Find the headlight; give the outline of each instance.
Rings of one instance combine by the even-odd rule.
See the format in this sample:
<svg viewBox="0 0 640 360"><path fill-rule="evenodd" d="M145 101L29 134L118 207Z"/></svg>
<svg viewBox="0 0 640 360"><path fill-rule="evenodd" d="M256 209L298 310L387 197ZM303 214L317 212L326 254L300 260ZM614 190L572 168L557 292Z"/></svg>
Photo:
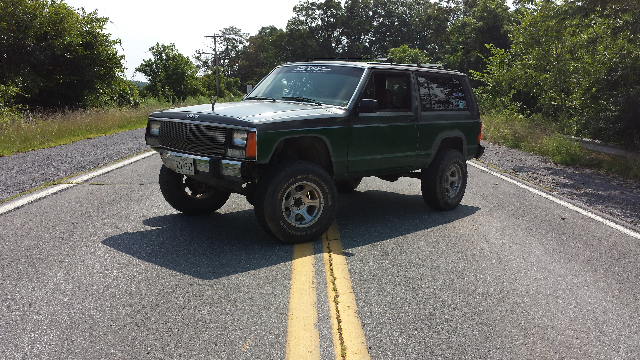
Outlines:
<svg viewBox="0 0 640 360"><path fill-rule="evenodd" d="M235 130L233 132L233 137L232 142L233 146L238 147L242 147L242 148L246 147L247 141L247 131Z"/></svg>
<svg viewBox="0 0 640 360"><path fill-rule="evenodd" d="M226 149L226 156L239 159L250 159L255 160L257 157L257 135L255 130L249 132L244 130L233 130L232 135L232 142L231 146Z"/></svg>
<svg viewBox="0 0 640 360"><path fill-rule="evenodd" d="M157 121L150 121L149 124L149 134L152 136L159 136L160 129L161 123Z"/></svg>

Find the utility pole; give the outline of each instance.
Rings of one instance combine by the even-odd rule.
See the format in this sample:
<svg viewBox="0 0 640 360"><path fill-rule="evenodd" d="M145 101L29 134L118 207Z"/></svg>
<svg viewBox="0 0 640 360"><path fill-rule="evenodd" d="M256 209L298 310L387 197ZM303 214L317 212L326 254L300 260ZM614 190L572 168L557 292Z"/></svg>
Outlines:
<svg viewBox="0 0 640 360"><path fill-rule="evenodd" d="M214 42L214 61L215 65L216 85L216 95L214 99L212 101L212 110L213 112L216 101L219 99L219 72L218 67L217 46L217 38L220 37L224 37L224 35L215 34L210 36L205 36L205 38L213 38Z"/></svg>
<svg viewBox="0 0 640 360"><path fill-rule="evenodd" d="M212 112L215 105L215 103L219 98L219 82L220 84L219 77L218 61L217 50L217 38L230 37L240 37L243 39L242 35L234 34L215 34L213 35L205 36L205 38L213 38L214 42L214 60L215 64L216 86L216 95L212 102ZM203 54L211 54L209 53L200 53ZM245 35L248 36L248 34Z"/></svg>

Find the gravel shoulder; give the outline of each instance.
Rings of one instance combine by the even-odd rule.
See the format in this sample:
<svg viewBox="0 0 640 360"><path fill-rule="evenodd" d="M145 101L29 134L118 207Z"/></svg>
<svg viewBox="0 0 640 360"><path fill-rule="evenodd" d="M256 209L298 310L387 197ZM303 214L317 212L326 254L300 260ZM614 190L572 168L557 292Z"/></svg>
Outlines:
<svg viewBox="0 0 640 360"><path fill-rule="evenodd" d="M555 164L546 158L490 143L483 142L486 150L480 162L499 171L506 173L542 188L556 195L595 210L637 228L640 227L640 183L578 167L567 167ZM138 129L101 137L83 140L68 144L0 158L0 199L5 199L68 176L96 168L143 151L147 149L144 139L144 129Z"/></svg>
<svg viewBox="0 0 640 360"><path fill-rule="evenodd" d="M110 163L143 151L147 149L144 138L145 129L143 128L79 141L64 145L22 153L0 158L0 201L65 177L90 170Z"/></svg>
<svg viewBox="0 0 640 360"><path fill-rule="evenodd" d="M597 211L635 227L640 227L640 183L580 167L568 167L555 164L547 158L498 145L482 142L486 149L484 154L479 161L488 166L540 187L557 196Z"/></svg>

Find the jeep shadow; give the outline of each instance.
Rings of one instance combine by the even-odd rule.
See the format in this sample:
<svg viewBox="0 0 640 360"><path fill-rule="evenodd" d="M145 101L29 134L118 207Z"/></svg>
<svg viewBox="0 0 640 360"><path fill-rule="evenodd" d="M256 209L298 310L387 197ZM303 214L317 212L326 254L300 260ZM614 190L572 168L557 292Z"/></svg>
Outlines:
<svg viewBox="0 0 640 360"><path fill-rule="evenodd" d="M153 229L134 232L127 232L102 240L103 244L133 257L179 273L205 280L212 280L292 261L293 246L282 243L266 234L259 226L252 210L246 209L240 211L199 216L188 216L181 214L169 214L147 219L142 222ZM377 190L369 190L340 195L340 208L337 219L345 249L366 245L437 227L473 215L479 208L461 204L456 210L445 212L435 211L426 206L420 195L409 195Z"/></svg>

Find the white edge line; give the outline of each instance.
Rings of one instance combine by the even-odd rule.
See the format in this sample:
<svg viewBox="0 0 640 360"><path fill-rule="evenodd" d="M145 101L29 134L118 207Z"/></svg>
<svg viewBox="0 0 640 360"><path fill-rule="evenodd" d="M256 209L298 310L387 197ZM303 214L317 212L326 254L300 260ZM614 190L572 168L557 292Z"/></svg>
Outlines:
<svg viewBox="0 0 640 360"><path fill-rule="evenodd" d="M468 164L473 166L520 187L554 202L579 213L604 224L637 239L640 239L640 234L617 224L593 213L571 204L553 196L529 186L505 176L491 170L469 160Z"/></svg>
<svg viewBox="0 0 640 360"><path fill-rule="evenodd" d="M68 180L69 183L74 184L80 184L90 179L114 170L123 167L147 157L157 153L153 151L149 151L126 159L110 165L97 169L86 174L75 177Z"/></svg>
<svg viewBox="0 0 640 360"><path fill-rule="evenodd" d="M156 152L146 152L110 165L70 179L68 183L61 184L50 186L31 194L19 197L18 198L0 206L0 215L40 199L58 192L80 184L90 179L130 164L152 155Z"/></svg>
<svg viewBox="0 0 640 360"><path fill-rule="evenodd" d="M32 194L26 196L22 196L13 201L11 201L8 203L0 206L0 215L10 211L28 204L37 200L45 197L60 191L74 186L76 184L60 184L58 185L54 185Z"/></svg>

